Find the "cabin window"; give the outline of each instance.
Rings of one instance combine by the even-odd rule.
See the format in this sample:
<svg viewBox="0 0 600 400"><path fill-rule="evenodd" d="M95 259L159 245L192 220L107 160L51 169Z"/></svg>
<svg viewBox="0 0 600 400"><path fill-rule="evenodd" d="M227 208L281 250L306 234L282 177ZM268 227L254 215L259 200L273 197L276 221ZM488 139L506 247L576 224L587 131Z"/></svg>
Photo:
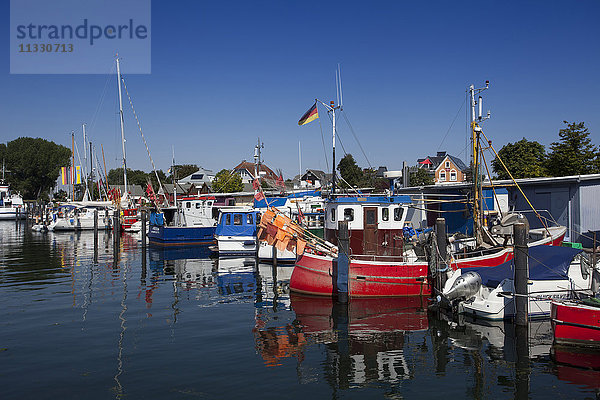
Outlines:
<svg viewBox="0 0 600 400"><path fill-rule="evenodd" d="M191 202L186 202L186 208L189 208L187 209L191 208Z"/></svg>
<svg viewBox="0 0 600 400"><path fill-rule="evenodd" d="M403 211L404 211L402 207L398 207L394 209L394 221L401 221L403 215Z"/></svg>
<svg viewBox="0 0 600 400"><path fill-rule="evenodd" d="M207 207L212 207L213 203L212 201L208 201L207 203Z"/></svg>
<svg viewBox="0 0 600 400"><path fill-rule="evenodd" d="M376 224L377 220L376 215L376 210L368 209L366 211L366 225L372 225Z"/></svg>
<svg viewBox="0 0 600 400"><path fill-rule="evenodd" d="M242 214L235 214L234 217L234 225L242 225Z"/></svg>
<svg viewBox="0 0 600 400"><path fill-rule="evenodd" d="M439 175L440 182L441 181L446 181L446 173L445 171L441 171Z"/></svg>
<svg viewBox="0 0 600 400"><path fill-rule="evenodd" d="M354 210L351 208L345 208L344 211L344 220L347 221L353 221L354 219Z"/></svg>
<svg viewBox="0 0 600 400"><path fill-rule="evenodd" d="M335 209L331 209L331 221L334 222L335 222Z"/></svg>
<svg viewBox="0 0 600 400"><path fill-rule="evenodd" d="M254 225L253 219L253 215L252 214L248 214L247 217L247 225Z"/></svg>
<svg viewBox="0 0 600 400"><path fill-rule="evenodd" d="M450 173L450 181L457 181L457 174L456 170L451 170Z"/></svg>
<svg viewBox="0 0 600 400"><path fill-rule="evenodd" d="M450 168L450 163L451 162L447 161L445 163L445 168Z"/></svg>
<svg viewBox="0 0 600 400"><path fill-rule="evenodd" d="M200 202L196 202L196 209L200 209L201 207L201 203Z"/></svg>
<svg viewBox="0 0 600 400"><path fill-rule="evenodd" d="M384 221L388 221L389 219L389 209L387 208L383 208L382 211L382 220Z"/></svg>
<svg viewBox="0 0 600 400"><path fill-rule="evenodd" d="M225 223L227 225L231 225L231 214L226 214Z"/></svg>

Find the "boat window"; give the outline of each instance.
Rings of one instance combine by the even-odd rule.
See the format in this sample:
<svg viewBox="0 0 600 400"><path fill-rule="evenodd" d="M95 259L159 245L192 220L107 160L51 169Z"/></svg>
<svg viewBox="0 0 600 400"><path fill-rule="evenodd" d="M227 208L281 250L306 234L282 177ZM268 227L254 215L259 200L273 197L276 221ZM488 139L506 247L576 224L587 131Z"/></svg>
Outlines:
<svg viewBox="0 0 600 400"><path fill-rule="evenodd" d="M366 212L366 225L375 225L377 222L376 214L376 210L371 209L367 209Z"/></svg>
<svg viewBox="0 0 600 400"><path fill-rule="evenodd" d="M387 208L383 208L382 211L382 220L384 221L388 221L389 219L389 209Z"/></svg>
<svg viewBox="0 0 600 400"><path fill-rule="evenodd" d="M196 202L196 209L202 208L201 207L201 203L200 202Z"/></svg>
<svg viewBox="0 0 600 400"><path fill-rule="evenodd" d="M344 211L344 220L347 221L353 221L354 219L354 210L351 208L345 208Z"/></svg>
<svg viewBox="0 0 600 400"><path fill-rule="evenodd" d="M235 214L233 224L236 225L242 225L242 214Z"/></svg>
<svg viewBox="0 0 600 400"><path fill-rule="evenodd" d="M191 202L186 202L186 208L191 208Z"/></svg>
<svg viewBox="0 0 600 400"><path fill-rule="evenodd" d="M252 214L248 214L247 217L247 224L250 225L254 225L253 219L253 215Z"/></svg>
<svg viewBox="0 0 600 400"><path fill-rule="evenodd" d="M231 214L226 214L226 221L225 219L226 223L224 224L228 225L231 225Z"/></svg>
<svg viewBox="0 0 600 400"><path fill-rule="evenodd" d="M450 173L450 181L457 181L457 172L455 170L451 170Z"/></svg>
<svg viewBox="0 0 600 400"><path fill-rule="evenodd" d="M213 203L213 201L209 201L205 204L207 204L207 207L212 207Z"/></svg>
<svg viewBox="0 0 600 400"><path fill-rule="evenodd" d="M398 207L394 209L394 221L399 221L401 220L403 215L403 211L404 211L402 207Z"/></svg>
<svg viewBox="0 0 600 400"><path fill-rule="evenodd" d="M331 221L334 222L335 220L335 209L331 209Z"/></svg>

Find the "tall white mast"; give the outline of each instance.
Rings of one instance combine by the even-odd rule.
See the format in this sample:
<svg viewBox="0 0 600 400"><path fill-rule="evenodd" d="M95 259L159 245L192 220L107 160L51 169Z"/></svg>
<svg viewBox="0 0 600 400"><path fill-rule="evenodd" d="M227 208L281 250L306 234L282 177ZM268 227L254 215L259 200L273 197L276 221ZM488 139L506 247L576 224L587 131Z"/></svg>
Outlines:
<svg viewBox="0 0 600 400"><path fill-rule="evenodd" d="M302 169L301 152L301 143L299 140L299 170L300 178L302 175Z"/></svg>
<svg viewBox="0 0 600 400"><path fill-rule="evenodd" d="M124 130L124 115L122 105L121 79L119 59L117 54L116 62L118 85L119 102L120 114L120 123L122 142L123 163L124 173L124 188L126 194L128 192L127 187L127 177L126 156L126 152Z"/></svg>

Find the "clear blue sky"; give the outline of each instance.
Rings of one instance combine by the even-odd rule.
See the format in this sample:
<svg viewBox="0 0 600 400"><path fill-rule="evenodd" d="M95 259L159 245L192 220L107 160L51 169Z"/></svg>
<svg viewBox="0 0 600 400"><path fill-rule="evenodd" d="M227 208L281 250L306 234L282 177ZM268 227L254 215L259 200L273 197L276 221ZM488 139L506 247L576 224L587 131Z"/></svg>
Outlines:
<svg viewBox="0 0 600 400"><path fill-rule="evenodd" d="M490 89L486 91L484 108L492 111L492 117L483 127L497 148L525 137L547 145L556 140L563 121L585 121L595 144L600 144L600 1L493 1L459 2L358 1L328 2L237 1L223 2L153 0L152 5L152 74L127 76L127 54L123 55L122 70L157 167L168 169L173 145L177 163L193 163L216 171L234 166L243 159L251 160L258 135L265 143L264 158L269 167L282 169L286 178L298 173L298 141L302 143L302 168L326 169L319 121L300 127L296 122L317 97L325 101L335 99L335 67L341 63L345 112L372 165L400 169L403 160L414 166L416 159L443 149L465 160L465 108L445 136L464 101L466 86L491 81ZM4 30L0 51L4 55L0 67L0 141L6 142L21 136L41 137L70 147L70 131L75 130L81 143L81 124L85 122L96 146L103 144L109 169L119 166L120 144L116 99L116 79L102 75L9 75L8 29ZM125 104L128 166L135 169L152 170L129 106ZM343 118L338 129L345 147L363 168L368 165ZM321 122L330 164L331 124L321 108ZM9 2L4 0L1 7L4 26L8 26ZM107 59L106 70L110 71L115 60Z"/></svg>

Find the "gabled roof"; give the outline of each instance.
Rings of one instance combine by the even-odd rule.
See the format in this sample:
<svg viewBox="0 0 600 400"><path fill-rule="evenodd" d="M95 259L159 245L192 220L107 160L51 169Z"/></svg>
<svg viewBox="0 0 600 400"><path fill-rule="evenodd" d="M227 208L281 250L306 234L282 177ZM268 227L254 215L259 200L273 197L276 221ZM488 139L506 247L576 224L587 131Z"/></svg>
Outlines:
<svg viewBox="0 0 600 400"><path fill-rule="evenodd" d="M240 171L245 170L248 174L253 175L255 170L255 164L244 160L239 164L232 169L235 171ZM262 176L270 179L277 179L278 175L272 170L264 164L260 164L260 172L265 172L263 173L267 174Z"/></svg>
<svg viewBox="0 0 600 400"><path fill-rule="evenodd" d="M457 157L449 155L446 155L443 160L440 161L440 163L436 169L441 165L443 161L447 158L461 171L465 171L467 168L463 161L461 160Z"/></svg>

